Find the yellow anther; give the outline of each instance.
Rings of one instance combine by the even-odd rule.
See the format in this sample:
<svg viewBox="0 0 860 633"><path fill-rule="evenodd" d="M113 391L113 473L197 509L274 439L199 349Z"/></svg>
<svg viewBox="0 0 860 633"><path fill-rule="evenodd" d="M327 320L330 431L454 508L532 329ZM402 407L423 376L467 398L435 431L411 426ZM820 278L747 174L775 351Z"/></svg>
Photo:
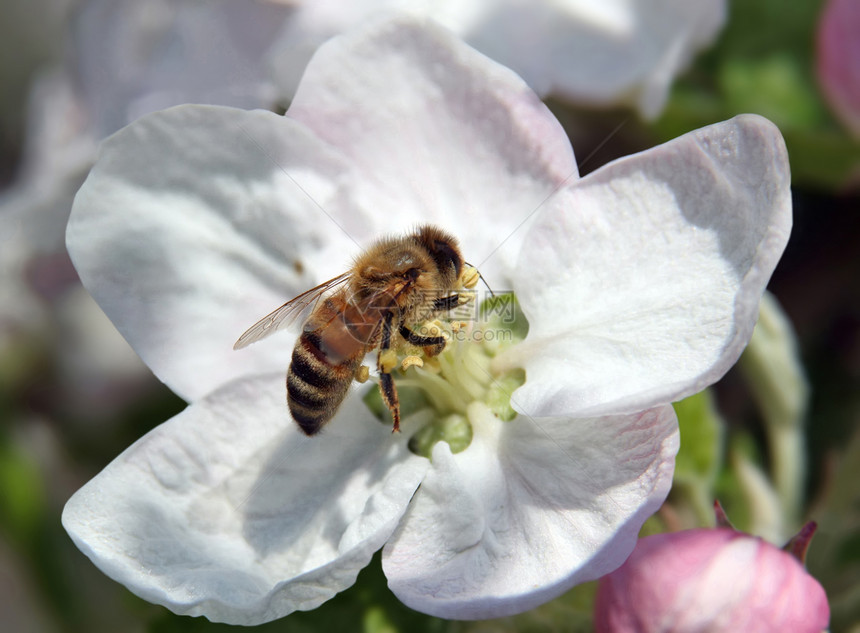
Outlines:
<svg viewBox="0 0 860 633"><path fill-rule="evenodd" d="M468 328L469 323L465 321L451 321L450 324L451 332L456 333Z"/></svg>
<svg viewBox="0 0 860 633"><path fill-rule="evenodd" d="M362 383L366 382L369 377L369 367L365 365L361 365L356 371L354 377L357 382Z"/></svg>
<svg viewBox="0 0 860 633"><path fill-rule="evenodd" d="M401 370L406 371L410 367L414 366L419 368L424 366L424 361L419 357L415 355L410 355L405 357L401 363Z"/></svg>
<svg viewBox="0 0 860 633"><path fill-rule="evenodd" d="M475 287L479 281L480 275L477 269L473 267L467 267L461 272L460 281L461 287L468 288L470 289Z"/></svg>
<svg viewBox="0 0 860 633"><path fill-rule="evenodd" d="M441 337L448 341L450 341L452 337L452 333L450 324L446 322L443 322L437 319L432 322L428 327L430 332L429 336L436 337Z"/></svg>

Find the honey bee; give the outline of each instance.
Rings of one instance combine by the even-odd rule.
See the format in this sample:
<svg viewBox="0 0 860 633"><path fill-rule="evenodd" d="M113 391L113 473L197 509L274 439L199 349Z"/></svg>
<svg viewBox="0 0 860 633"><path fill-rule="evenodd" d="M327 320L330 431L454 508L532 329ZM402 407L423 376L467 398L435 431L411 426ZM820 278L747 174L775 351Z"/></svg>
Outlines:
<svg viewBox="0 0 860 633"><path fill-rule="evenodd" d="M305 435L315 435L333 417L348 393L352 380L356 378L365 355L378 347L377 363L380 393L393 418L393 432L400 428L399 399L389 363L383 361L384 354L402 340L423 349L427 357L441 353L446 343L444 336L423 336L414 332L416 326L461 304L463 297L458 291L475 285L477 270L463 283L464 262L457 240L439 228L427 225L406 236L380 239L355 259L351 270L300 294L253 325L235 342L234 349L240 349L287 325L313 305L294 347L286 379L288 408L293 418Z"/></svg>

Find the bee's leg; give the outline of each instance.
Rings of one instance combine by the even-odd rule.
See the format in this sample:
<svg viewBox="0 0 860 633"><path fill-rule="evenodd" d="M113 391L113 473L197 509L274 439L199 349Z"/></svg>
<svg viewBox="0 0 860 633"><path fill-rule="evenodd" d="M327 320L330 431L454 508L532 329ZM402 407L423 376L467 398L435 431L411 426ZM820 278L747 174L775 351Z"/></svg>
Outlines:
<svg viewBox="0 0 860 633"><path fill-rule="evenodd" d="M392 432L399 432L400 422L399 400L395 384L390 373L392 368L384 365L382 359L384 352L391 349L392 339L392 332L393 312L387 312L384 316L381 335L380 350L378 356L378 368L380 381L379 386L381 395L384 402L391 412L393 419L393 427Z"/></svg>
<svg viewBox="0 0 860 633"><path fill-rule="evenodd" d="M439 312L452 310L460 305L460 296L456 293L451 295L434 300L433 308L434 312Z"/></svg>
<svg viewBox="0 0 860 633"><path fill-rule="evenodd" d="M446 345L446 339L442 336L423 336L416 334L404 325L400 325L399 334L408 342L413 345L424 348L424 351L427 356L435 356L441 353L444 349Z"/></svg>

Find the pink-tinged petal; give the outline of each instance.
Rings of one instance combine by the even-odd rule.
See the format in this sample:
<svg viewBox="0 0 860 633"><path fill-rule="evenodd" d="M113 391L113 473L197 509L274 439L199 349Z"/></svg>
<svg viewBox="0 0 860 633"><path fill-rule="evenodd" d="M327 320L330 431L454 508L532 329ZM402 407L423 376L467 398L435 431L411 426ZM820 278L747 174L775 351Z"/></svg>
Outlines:
<svg viewBox="0 0 860 633"><path fill-rule="evenodd" d="M306 438L289 418L283 398L283 374L235 381L196 403L134 444L71 498L63 512L63 524L78 546L101 570L142 597L182 614L204 615L211 620L250 625L281 617L295 610L313 609L350 585L395 528L427 468L427 460L410 454L401 440L356 402L348 402L318 437Z"/></svg>
<svg viewBox="0 0 860 633"><path fill-rule="evenodd" d="M860 4L855 0L830 0L825 6L819 22L817 36L817 70L818 78L824 93L835 113L854 137L860 138Z"/></svg>
<svg viewBox="0 0 860 633"><path fill-rule="evenodd" d="M662 503L670 487L678 439L676 418L670 405L629 416L586 419L520 417L502 424L478 403L468 410L475 434L469 448L454 456L442 441L433 449L432 466L395 535L383 549L383 567L392 591L407 605L419 611L446 618L475 619L504 616L528 610L556 596L576 584L599 577L620 565L631 551L641 525Z"/></svg>
<svg viewBox="0 0 860 633"><path fill-rule="evenodd" d="M200 106L182 106L146 116L104 142L97 162L75 200L67 232L68 249L84 285L136 351L159 378L185 399L193 399L236 377L262 371L287 368L293 339L279 335L238 353L231 346L246 328L293 296L348 267L347 253L358 249L329 217L338 210L336 199L347 172L340 158L298 123L269 112ZM361 222L361 214L352 214L351 220Z"/></svg>
<svg viewBox="0 0 860 633"><path fill-rule="evenodd" d="M662 633L668 631L707 631L711 633L735 633L741 631L754 631L758 633L819 633L828 627L829 609L823 588L795 558L765 541L730 529L720 528L695 530L650 536L640 540L630 557L621 568L601 580L595 607L595 628L598 633Z"/></svg>
<svg viewBox="0 0 860 633"><path fill-rule="evenodd" d="M348 156L356 170L353 203L374 218L356 238L404 231L419 222L435 222L461 237L466 258L492 277L508 273L525 231L521 226L563 181L576 179L577 170L570 145L558 121L515 73L489 60L434 23L404 18L371 24L365 28L333 39L321 47L309 65L288 113Z"/></svg>
<svg viewBox="0 0 860 633"><path fill-rule="evenodd" d="M500 364L525 367L527 382L514 395L514 407L533 416L554 415L590 416L632 412L692 395L720 378L737 359L750 337L757 317L760 298L787 241L791 225L790 175L784 143L776 127L761 117L746 115L690 133L649 151L616 161L561 192L545 209L525 241L514 287L531 326L526 341L498 360Z"/></svg>

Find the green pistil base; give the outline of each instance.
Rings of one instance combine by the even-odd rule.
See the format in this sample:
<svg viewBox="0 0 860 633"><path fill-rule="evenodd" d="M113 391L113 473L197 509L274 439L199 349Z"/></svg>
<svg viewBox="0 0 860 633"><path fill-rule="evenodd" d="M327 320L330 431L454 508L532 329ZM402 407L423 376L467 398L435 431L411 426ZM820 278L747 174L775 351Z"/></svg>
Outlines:
<svg viewBox="0 0 860 633"><path fill-rule="evenodd" d="M408 446L412 452L429 458L436 441L446 441L454 454L465 450L472 441L472 428L468 413L470 403L481 402L501 421L510 421L517 416L510 403L512 392L525 382L525 371L516 369L499 374L491 370L491 360L506 349L522 341L529 327L513 295L508 294L495 297L483 303L480 311L481 317L454 333L445 350L437 357L426 360L426 368L413 367L404 372L397 369L394 373L399 395L403 431L411 434ZM373 388L365 395L364 402L381 421L391 424L390 414L382 402L378 389Z"/></svg>

